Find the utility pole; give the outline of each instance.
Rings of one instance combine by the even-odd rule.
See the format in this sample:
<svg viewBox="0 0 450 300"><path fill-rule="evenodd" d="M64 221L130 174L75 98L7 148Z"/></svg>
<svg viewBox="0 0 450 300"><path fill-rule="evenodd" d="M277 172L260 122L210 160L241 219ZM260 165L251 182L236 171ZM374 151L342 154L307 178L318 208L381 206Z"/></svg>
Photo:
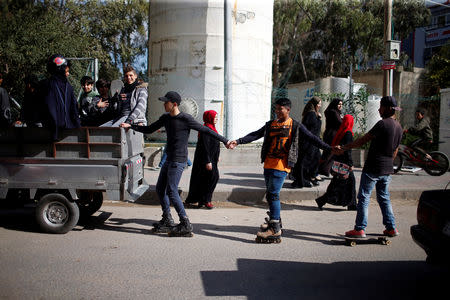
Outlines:
<svg viewBox="0 0 450 300"><path fill-rule="evenodd" d="M151 74L151 46L150 35L151 13L151 0L149 0L148 7L148 29L147 27L148 33L147 52L147 74L148 80L150 80Z"/></svg>
<svg viewBox="0 0 450 300"><path fill-rule="evenodd" d="M385 0L384 3L384 39L383 37L384 45L384 49L386 49L389 42L390 42L392 33L391 31L392 7L392 0ZM383 96L392 96L391 93L391 74L391 70L387 69L383 69ZM385 53L385 55L384 59L387 59Z"/></svg>
<svg viewBox="0 0 450 300"><path fill-rule="evenodd" d="M232 15L231 0L225 0L224 3L224 85L225 127L225 137L231 138L233 133L232 130L232 124L233 120L232 117Z"/></svg>

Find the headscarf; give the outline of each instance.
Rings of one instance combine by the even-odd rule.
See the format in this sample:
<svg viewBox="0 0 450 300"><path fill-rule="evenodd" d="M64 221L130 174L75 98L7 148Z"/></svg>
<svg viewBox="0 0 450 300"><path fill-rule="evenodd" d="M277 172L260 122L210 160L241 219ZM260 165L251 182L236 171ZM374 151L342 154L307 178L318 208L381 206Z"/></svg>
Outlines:
<svg viewBox="0 0 450 300"><path fill-rule="evenodd" d="M217 112L213 110L209 110L204 112L203 117L204 125L208 127L212 130L216 132L217 134L217 131L215 127L214 120L214 119L217 114Z"/></svg>
<svg viewBox="0 0 450 300"><path fill-rule="evenodd" d="M320 113L316 110L316 108L319 102L321 102L321 98L317 97L318 96L313 96L306 104L302 113L302 119L310 112L312 111L315 112L318 117L320 117Z"/></svg>
<svg viewBox="0 0 450 300"><path fill-rule="evenodd" d="M339 112L340 114L340 110L338 108L338 104L343 101L342 100L338 98L333 98L331 102L328 106L325 111L326 112L330 110L335 110Z"/></svg>
<svg viewBox="0 0 450 300"><path fill-rule="evenodd" d="M354 119L352 115L346 114L343 118L342 122L335 136L332 141L331 146L335 146L339 144L347 131L351 132L353 137L353 131L352 131L354 123Z"/></svg>

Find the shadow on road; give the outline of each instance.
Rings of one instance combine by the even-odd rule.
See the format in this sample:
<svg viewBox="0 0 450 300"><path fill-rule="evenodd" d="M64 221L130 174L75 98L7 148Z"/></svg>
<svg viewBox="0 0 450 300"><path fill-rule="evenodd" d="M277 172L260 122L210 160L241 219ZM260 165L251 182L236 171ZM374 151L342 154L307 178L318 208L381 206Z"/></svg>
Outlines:
<svg viewBox="0 0 450 300"><path fill-rule="evenodd" d="M97 216L93 216L79 223L75 230L103 230L114 231L138 234L151 234L152 224L158 220L132 218L128 219L120 218L111 218L111 213L103 211ZM195 235L199 235L230 240L245 243L255 243L254 238L259 228L255 226L233 225L224 225L200 223L193 223ZM318 233L309 232L286 229L283 232L283 238L287 238L303 240L311 242L316 242L329 245L344 245L344 241L336 236ZM250 238L242 237L242 233L249 234ZM167 237L167 234L160 234L159 237Z"/></svg>
<svg viewBox="0 0 450 300"><path fill-rule="evenodd" d="M113 231L137 234L152 234L153 223L159 220L132 218L114 218L111 212L101 210L96 215L80 219L73 231L94 230L102 230ZM259 228L256 226L232 225L223 225L200 223L193 223L195 235L200 235L231 240L244 243L255 243L254 238ZM34 208L23 208L17 209L0 210L0 226L7 229L28 232L34 232L39 233L40 231L34 217ZM289 238L321 243L329 245L343 245L343 239L340 239L333 235L293 230L291 229L283 229L283 238ZM242 237L241 233L249 234L250 238ZM164 238L167 234L155 235Z"/></svg>
<svg viewBox="0 0 450 300"><path fill-rule="evenodd" d="M0 226L7 229L28 232L39 232L39 227L35 220L35 208L33 207L10 208L0 207Z"/></svg>
<svg viewBox="0 0 450 300"><path fill-rule="evenodd" d="M237 271L201 271L204 290L206 296L245 296L249 299L378 299L436 299L436 295L448 295L445 278L449 278L450 272L443 267L427 265L425 262L409 261L351 262L339 262L330 264L250 259L237 259Z"/></svg>

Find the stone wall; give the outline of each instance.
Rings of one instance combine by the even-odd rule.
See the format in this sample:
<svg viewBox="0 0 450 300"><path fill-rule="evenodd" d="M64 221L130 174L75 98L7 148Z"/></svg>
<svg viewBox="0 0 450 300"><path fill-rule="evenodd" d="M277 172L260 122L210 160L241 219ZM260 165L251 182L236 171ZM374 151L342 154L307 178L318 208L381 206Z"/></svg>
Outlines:
<svg viewBox="0 0 450 300"><path fill-rule="evenodd" d="M419 83L420 77L423 73L425 69L415 68L413 72L403 71L400 66L398 71L394 69L393 94L402 110L398 115L399 120L403 127L407 128L414 125L415 113L418 104L419 94ZM375 71L355 72L353 75L354 82L367 84L367 87L370 94L382 95L383 85L383 70L373 70Z"/></svg>

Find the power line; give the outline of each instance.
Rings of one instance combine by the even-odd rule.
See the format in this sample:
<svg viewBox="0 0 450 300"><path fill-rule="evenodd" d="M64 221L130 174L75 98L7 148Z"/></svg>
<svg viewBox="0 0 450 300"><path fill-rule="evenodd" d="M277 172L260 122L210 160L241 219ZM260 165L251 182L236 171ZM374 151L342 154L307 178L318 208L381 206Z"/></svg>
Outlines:
<svg viewBox="0 0 450 300"><path fill-rule="evenodd" d="M443 3L436 2L431 0L427 0L427 2L430 2L439 6L443 6L449 8L450 8L450 6Z"/></svg>

